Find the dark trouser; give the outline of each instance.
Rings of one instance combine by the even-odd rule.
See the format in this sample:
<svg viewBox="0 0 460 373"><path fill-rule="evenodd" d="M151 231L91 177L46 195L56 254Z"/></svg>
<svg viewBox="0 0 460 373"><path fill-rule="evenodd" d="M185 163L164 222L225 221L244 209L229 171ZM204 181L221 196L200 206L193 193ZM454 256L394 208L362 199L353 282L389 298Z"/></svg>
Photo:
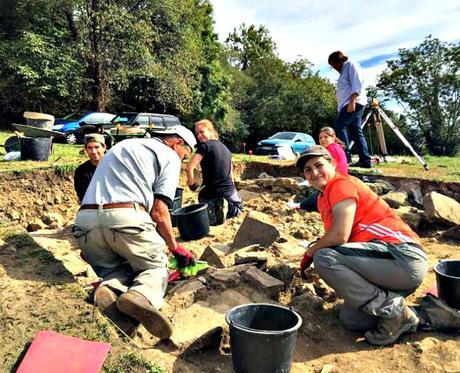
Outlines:
<svg viewBox="0 0 460 373"><path fill-rule="evenodd" d="M303 210L310 212L318 212L318 198L320 194L318 191L313 191L309 196L300 202L300 208Z"/></svg>
<svg viewBox="0 0 460 373"><path fill-rule="evenodd" d="M220 225L224 223L226 219L230 219L239 215L243 210L243 204L241 199L236 190L231 196L226 198L222 197L216 198L212 198L204 197L200 194L198 198L200 203L205 203L208 205L208 209L209 223L211 226Z"/></svg>
<svg viewBox="0 0 460 373"><path fill-rule="evenodd" d="M333 125L337 135L345 144L345 149L348 162L351 162L351 154L350 141L349 137L353 140L357 147L360 162L366 164L371 164L371 158L368 151L367 143L361 128L361 118L364 110L364 106L356 103L356 110L351 113L347 113L347 106L343 107L339 113Z"/></svg>

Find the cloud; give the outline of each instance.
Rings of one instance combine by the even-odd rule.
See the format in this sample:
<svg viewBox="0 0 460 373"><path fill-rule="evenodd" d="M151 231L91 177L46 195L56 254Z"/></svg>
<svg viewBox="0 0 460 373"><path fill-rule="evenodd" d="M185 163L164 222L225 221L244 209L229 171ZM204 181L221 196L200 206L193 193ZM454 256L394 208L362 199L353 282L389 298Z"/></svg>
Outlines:
<svg viewBox="0 0 460 373"><path fill-rule="evenodd" d="M460 3L456 0L422 0L417 3L397 0L386 0L381 2L358 0L341 1L337 0L323 1L288 0L210 0L214 7L215 29L223 42L231 31L242 23L265 26L276 44L280 58L287 61L292 61L300 57L309 59L322 76L335 81L338 75L329 69L327 62L328 55L335 50L342 50L354 61L358 61L362 67L367 84L375 85L377 76L386 66L386 60L396 57L400 48L412 48L420 44L426 36L431 35L443 41L457 42L460 38L460 28L457 23L460 18Z"/></svg>
<svg viewBox="0 0 460 373"><path fill-rule="evenodd" d="M384 62L390 59L392 59L398 56L398 53L388 53L390 54L386 54L374 56L368 59L363 60L359 61L358 62L363 69L365 69L378 66L382 64L382 62Z"/></svg>

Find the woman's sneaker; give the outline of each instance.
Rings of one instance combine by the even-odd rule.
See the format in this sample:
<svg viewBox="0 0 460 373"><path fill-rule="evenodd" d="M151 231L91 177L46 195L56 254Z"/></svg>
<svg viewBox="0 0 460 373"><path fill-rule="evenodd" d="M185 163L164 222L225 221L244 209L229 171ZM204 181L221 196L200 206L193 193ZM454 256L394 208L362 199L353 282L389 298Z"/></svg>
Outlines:
<svg viewBox="0 0 460 373"><path fill-rule="evenodd" d="M366 332L365 337L368 342L374 345L388 345L396 342L403 333L411 331L412 332L416 331L419 320L417 316L408 306L404 304L404 308L400 315L395 318L389 319L380 319L377 329Z"/></svg>

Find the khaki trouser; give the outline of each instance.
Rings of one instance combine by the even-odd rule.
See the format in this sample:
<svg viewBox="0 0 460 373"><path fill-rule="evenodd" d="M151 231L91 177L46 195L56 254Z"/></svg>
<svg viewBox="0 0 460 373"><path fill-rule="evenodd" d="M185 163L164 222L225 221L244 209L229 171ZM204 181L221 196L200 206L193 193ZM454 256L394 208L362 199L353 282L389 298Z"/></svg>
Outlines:
<svg viewBox="0 0 460 373"><path fill-rule="evenodd" d="M427 262L426 255L420 247L410 244L402 244L396 245L378 241L359 243L349 243L339 246L321 249L315 253L314 258L315 269L327 284L332 287L345 302L344 309L341 313L341 321L345 324L353 319L350 329L358 330L360 327L359 314L364 316L361 321L364 326L376 321L374 317L391 319L399 315L403 308L404 303L403 298L413 292L420 285L427 271Z"/></svg>
<svg viewBox="0 0 460 373"><path fill-rule="evenodd" d="M121 291L135 290L145 296L158 310L163 302L163 297L166 290L168 274L167 265L167 257L165 253L165 242L155 229L155 225L148 213L141 209L129 208L108 209L104 210L100 208L99 210L80 210L77 214L74 229L74 234L78 244L88 262L103 280L102 284Z"/></svg>

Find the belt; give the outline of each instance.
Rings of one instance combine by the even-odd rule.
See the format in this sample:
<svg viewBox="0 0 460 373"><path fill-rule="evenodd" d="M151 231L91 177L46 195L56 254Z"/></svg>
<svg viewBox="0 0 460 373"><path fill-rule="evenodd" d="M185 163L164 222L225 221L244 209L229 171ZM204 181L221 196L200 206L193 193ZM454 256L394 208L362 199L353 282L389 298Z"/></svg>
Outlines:
<svg viewBox="0 0 460 373"><path fill-rule="evenodd" d="M102 205L102 209L107 209L128 208L136 208L136 206L140 208L145 211L147 211L146 207L144 205L134 202L123 202L121 203L114 203L104 204ZM86 204L81 206L79 210L85 210L87 209L96 210L98 209L100 205L96 204Z"/></svg>

